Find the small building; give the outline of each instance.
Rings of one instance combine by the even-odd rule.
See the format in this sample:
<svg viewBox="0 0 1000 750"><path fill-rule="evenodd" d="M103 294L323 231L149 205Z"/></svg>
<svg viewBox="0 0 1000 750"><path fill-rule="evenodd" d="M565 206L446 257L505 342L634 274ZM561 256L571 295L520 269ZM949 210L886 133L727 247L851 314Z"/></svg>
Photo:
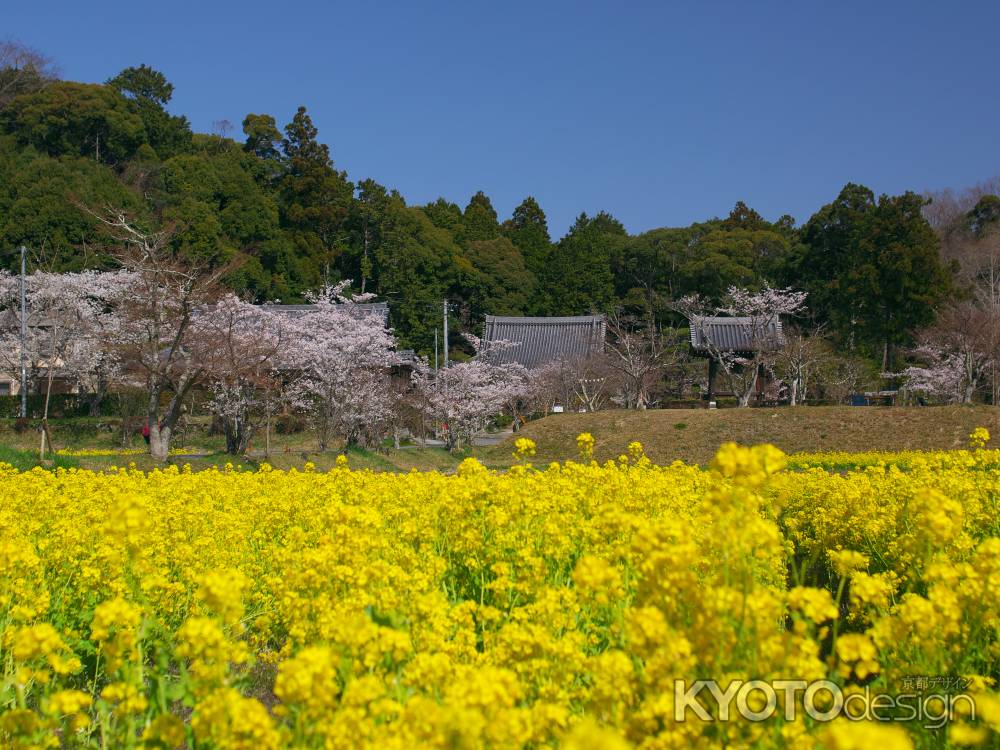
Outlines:
<svg viewBox="0 0 1000 750"><path fill-rule="evenodd" d="M498 364L518 363L529 369L534 369L555 361L580 361L603 351L606 332L606 323L604 315L594 315L563 317L520 317L487 315L485 321L483 336L483 348L490 360Z"/></svg>
<svg viewBox="0 0 1000 750"><path fill-rule="evenodd" d="M708 358L708 381L707 400L711 402L718 395L735 395L718 390L717 378L719 365L717 358L721 355L730 355L752 359L761 351L775 351L786 345L781 322L776 316L765 324L758 319L748 317L696 316L690 319L690 344L692 355ZM758 377L754 398L761 400L770 382L770 374L762 371Z"/></svg>

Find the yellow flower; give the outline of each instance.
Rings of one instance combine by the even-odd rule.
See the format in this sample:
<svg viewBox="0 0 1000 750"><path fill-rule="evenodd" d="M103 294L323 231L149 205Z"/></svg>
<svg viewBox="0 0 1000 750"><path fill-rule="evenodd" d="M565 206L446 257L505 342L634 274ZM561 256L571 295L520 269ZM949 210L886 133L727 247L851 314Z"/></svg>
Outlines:
<svg viewBox="0 0 1000 750"><path fill-rule="evenodd" d="M720 681L835 678L850 692L874 677L892 686L912 674L963 674L974 680L975 717L960 704L947 731L951 745L974 743L1000 725L1000 703L993 680L1000 612L1000 450L830 453L786 457L773 446L720 448L711 469L680 463L654 465L635 442L607 443L607 463L593 462L596 440L585 432L578 445L585 460L495 470L468 458L454 472L409 472L209 469L18 470L0 465L0 655L7 671L0 687L0 743L22 748L93 740L111 747L356 747L366 750L423 747L626 747L629 740L651 747L904 747L928 737L917 725L856 722L704 722L674 720L675 679L706 676ZM193 701L191 716L176 714L176 692ZM530 460L529 444L514 444Z"/></svg>
<svg viewBox="0 0 1000 750"><path fill-rule="evenodd" d="M161 714L152 720L143 733L142 742L144 746L164 748L175 748L183 746L185 742L185 730L183 721L179 717L169 714Z"/></svg>
<svg viewBox="0 0 1000 750"><path fill-rule="evenodd" d="M456 470L457 475L463 477L469 477L489 473L488 469L474 457L469 457L462 460L459 464Z"/></svg>
<svg viewBox="0 0 1000 750"><path fill-rule="evenodd" d="M58 675L68 675L76 673L81 667L80 661L72 654L60 635L51 624L42 622L34 625L19 627L8 632L7 641L14 660L24 665L21 672L21 681L26 681L32 678L46 682L49 668Z"/></svg>
<svg viewBox="0 0 1000 750"><path fill-rule="evenodd" d="M138 657L138 630L142 617L142 609L120 597L99 604L95 609L91 625L91 637L101 648L102 655L107 661L107 671L115 672L126 661L135 661Z"/></svg>
<svg viewBox="0 0 1000 750"><path fill-rule="evenodd" d="M974 726L961 722L956 721L948 724L947 735L950 743L957 746L974 746L983 744L988 739L989 731L985 727L979 726Z"/></svg>
<svg viewBox="0 0 1000 750"><path fill-rule="evenodd" d="M242 617L244 610L243 599L250 586L250 580L238 570L229 569L211 571L201 576L197 597L227 625L233 625Z"/></svg>
<svg viewBox="0 0 1000 750"><path fill-rule="evenodd" d="M869 561L868 557L858 552L851 550L836 551L832 550L827 553L832 566L837 575L843 577L849 576L857 571L866 569L869 565Z"/></svg>
<svg viewBox="0 0 1000 750"><path fill-rule="evenodd" d="M850 592L852 602L856 608L863 604L870 605L880 609L885 609L889 607L890 601L895 589L895 586L888 575L884 574L871 575L858 571L852 575Z"/></svg>
<svg viewBox="0 0 1000 750"><path fill-rule="evenodd" d="M753 487L763 484L769 476L783 469L787 463L785 454L774 446L766 445L749 448L740 447L733 443L726 443L721 446L712 462L711 467L723 476Z"/></svg>
<svg viewBox="0 0 1000 750"><path fill-rule="evenodd" d="M101 693L101 697L105 700L116 705L116 709L126 714L136 714L144 712L148 706L148 701L145 695L133 684L125 682L115 682L106 686Z"/></svg>
<svg viewBox="0 0 1000 750"><path fill-rule="evenodd" d="M628 750L631 746L623 737L612 729L601 727L596 721L588 717L578 723L565 739L561 746L566 750Z"/></svg>
<svg viewBox="0 0 1000 750"><path fill-rule="evenodd" d="M822 734L823 746L828 750L870 750L874 748L881 750L912 750L913 744L904 728L898 725L869 721L839 720L830 723Z"/></svg>
<svg viewBox="0 0 1000 750"><path fill-rule="evenodd" d="M317 716L334 709L339 688L334 655L328 647L317 646L305 648L293 658L281 663L275 685L275 694L284 704L299 707Z"/></svg>
<svg viewBox="0 0 1000 750"><path fill-rule="evenodd" d="M870 675L879 671L879 665L877 661L877 651L869 636L864 634L852 633L839 636L836 643L836 649L840 662L840 674L847 679L853 672L859 679L864 680Z"/></svg>
<svg viewBox="0 0 1000 750"><path fill-rule="evenodd" d="M234 688L222 688L212 693L196 705L191 725L200 743L210 744L228 750L265 750L276 749L280 746L279 735L265 707L255 699L243 697Z"/></svg>
<svg viewBox="0 0 1000 750"><path fill-rule="evenodd" d="M622 594L620 576L618 571L601 558L589 555L583 557L578 560L573 573L573 580L577 588L588 598L593 599L596 603L601 605L609 603L613 599L620 598Z"/></svg>
<svg viewBox="0 0 1000 750"><path fill-rule="evenodd" d="M78 690L67 689L69 690L59 690L49 695L46 702L46 712L57 717L61 716L78 714L91 705L91 697L87 694Z"/></svg>
<svg viewBox="0 0 1000 750"><path fill-rule="evenodd" d="M968 436L970 447L974 449L983 449L990 440L991 438L990 434L987 428L981 426L975 428Z"/></svg>
<svg viewBox="0 0 1000 750"><path fill-rule="evenodd" d="M515 440L515 447L514 456L518 461L522 461L534 456L536 453L536 446L535 442L527 438L520 437Z"/></svg>
<svg viewBox="0 0 1000 750"><path fill-rule="evenodd" d="M795 587L788 592L787 601L790 609L801 612L806 618L818 624L838 618L838 612L829 590L805 587Z"/></svg>
<svg viewBox="0 0 1000 750"><path fill-rule="evenodd" d="M628 451L633 461L637 462L645 457L644 449L642 443L637 441L633 441L628 444Z"/></svg>

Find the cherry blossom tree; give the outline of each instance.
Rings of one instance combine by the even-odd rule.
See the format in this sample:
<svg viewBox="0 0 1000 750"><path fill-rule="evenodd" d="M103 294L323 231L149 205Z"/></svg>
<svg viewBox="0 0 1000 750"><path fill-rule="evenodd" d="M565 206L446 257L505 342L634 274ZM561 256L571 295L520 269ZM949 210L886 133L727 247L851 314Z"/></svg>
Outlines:
<svg viewBox="0 0 1000 750"><path fill-rule="evenodd" d="M193 323L196 337L212 344L202 347L208 357L206 381L212 395L208 407L221 421L226 440L226 452L238 455L247 451L254 436L262 426L270 427L270 418L282 392L282 378L279 366L279 358L289 339L286 322L268 307L254 305L228 293L215 306L198 312Z"/></svg>
<svg viewBox="0 0 1000 750"><path fill-rule="evenodd" d="M53 383L57 377L75 384L82 390L89 388L106 388L111 379L119 372L118 364L108 350L106 331L113 324L109 304L123 284L122 274L85 271L78 273L62 273L34 272L25 278L27 321L24 346L26 360L35 382L40 384L44 373L44 402L42 422L41 453L44 458L47 433L47 423ZM0 328L0 365L11 371L19 370L21 357L20 280L4 272L0 277L0 306L4 311Z"/></svg>
<svg viewBox="0 0 1000 750"><path fill-rule="evenodd" d="M280 361L281 367L294 375L289 390L297 407L311 415L319 437L320 449L325 451L333 434L343 435L350 445L373 445L381 439L392 417L393 399L389 377L391 368L397 361L392 333L386 327L381 314L358 304L369 298L346 295L349 280L330 287L325 287L307 297L314 309L286 321L288 344Z"/></svg>
<svg viewBox="0 0 1000 750"><path fill-rule="evenodd" d="M961 403L972 403L977 393L982 390L988 391L996 404L996 390L993 378L1000 356L1000 306L993 303L983 288L977 288L969 297L951 303L940 310L934 324L917 335L918 346L910 353L918 362L901 373L885 373L883 377L902 377L906 386L910 391L948 402Z"/></svg>
<svg viewBox="0 0 1000 750"><path fill-rule="evenodd" d="M962 356L932 345L925 344L918 347L913 353L917 358L923 360L924 364L907 367L902 373L883 373L883 377L903 377L908 390L918 393L949 403L959 403L963 398L965 374L965 363Z"/></svg>
<svg viewBox="0 0 1000 750"><path fill-rule="evenodd" d="M470 443L474 435L485 430L490 420L528 396L528 374L525 368L517 363L498 364L490 355L497 350L512 345L506 342L486 342L471 336L467 336L477 354L473 359L434 371L424 365L416 368L413 374L414 383L428 418L440 425L450 450L458 450L463 442Z"/></svg>
<svg viewBox="0 0 1000 750"><path fill-rule="evenodd" d="M147 416L152 458L166 460L186 395L206 377L214 345L193 322L198 311L210 308L224 295L220 280L230 269L179 257L172 249L171 242L176 230L170 226L157 230L146 230L123 211L111 209L93 214L119 244L116 257L125 275L112 304L115 313L112 317L113 329L106 332L117 344L116 348L127 373L143 385L147 394Z"/></svg>

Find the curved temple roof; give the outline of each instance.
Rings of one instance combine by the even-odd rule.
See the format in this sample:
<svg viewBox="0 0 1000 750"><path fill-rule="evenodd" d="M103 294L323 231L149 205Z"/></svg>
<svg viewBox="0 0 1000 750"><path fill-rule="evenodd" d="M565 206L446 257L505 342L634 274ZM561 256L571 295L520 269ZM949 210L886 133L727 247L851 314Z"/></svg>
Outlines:
<svg viewBox="0 0 1000 750"><path fill-rule="evenodd" d="M553 361L579 359L603 351L605 335L605 319L603 315L567 317L520 317L486 316L483 337L485 356L497 364L518 363L530 369L541 366ZM489 346L506 342L513 346Z"/></svg>
<svg viewBox="0 0 1000 750"><path fill-rule="evenodd" d="M723 352L752 352L764 349L772 351L782 347L785 341L780 320L774 318L766 322L749 317L715 317L705 316L691 318L690 323L691 346L695 353L708 353L711 347Z"/></svg>

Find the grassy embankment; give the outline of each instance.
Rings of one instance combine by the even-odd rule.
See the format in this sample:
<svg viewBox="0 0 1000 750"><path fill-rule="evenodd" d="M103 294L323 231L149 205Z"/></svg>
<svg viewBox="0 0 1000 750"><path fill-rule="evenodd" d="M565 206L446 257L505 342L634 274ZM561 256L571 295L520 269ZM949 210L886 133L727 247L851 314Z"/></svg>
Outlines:
<svg viewBox="0 0 1000 750"><path fill-rule="evenodd" d="M660 464L678 460L706 464L722 442L732 441L743 444L772 443L787 452L851 451L942 450L966 447L968 433L976 426L985 426L1000 440L1000 407L955 407L897 408L810 407L766 409L607 411L594 414L557 414L530 423L517 434L537 442L536 465L573 458L577 453L575 438L581 432L591 432L596 439L595 457L601 461L620 455L631 440L641 440L649 457ZM440 448L408 446L400 450L374 451L350 450L351 466L384 471L434 470L451 471L466 455L474 455L490 467L501 468L511 465L511 440L495 446L475 448L456 456ZM52 420L52 433L58 449L143 450L142 438L136 435L123 445L119 421L113 418ZM196 470L230 462L250 467L262 460L263 438L256 440L252 457L236 459L225 454L222 436L209 434L206 421L192 421L174 444L191 450L170 460L176 464L188 463ZM269 462L277 468L302 467L308 460L322 470L334 465L339 446L319 454L313 434L273 435ZM12 420L0 420L0 460L27 469L37 462L38 433L33 429L16 432ZM156 465L146 455L55 457L58 465L100 469L132 463L146 470Z"/></svg>
<svg viewBox="0 0 1000 750"><path fill-rule="evenodd" d="M621 455L630 439L641 441L649 457L657 463L668 463L674 460L701 463L709 462L721 443L730 441L745 445L772 443L786 452L938 450L959 449L967 446L969 432L977 426L986 426L995 437L988 447L1000 446L1000 407L981 406L881 408L865 407L807 407L763 409L608 411L591 414L554 415L529 424L518 434L536 441L537 447L536 464L563 459L576 453L575 438L580 432L588 431L596 438L595 459L604 460Z"/></svg>

